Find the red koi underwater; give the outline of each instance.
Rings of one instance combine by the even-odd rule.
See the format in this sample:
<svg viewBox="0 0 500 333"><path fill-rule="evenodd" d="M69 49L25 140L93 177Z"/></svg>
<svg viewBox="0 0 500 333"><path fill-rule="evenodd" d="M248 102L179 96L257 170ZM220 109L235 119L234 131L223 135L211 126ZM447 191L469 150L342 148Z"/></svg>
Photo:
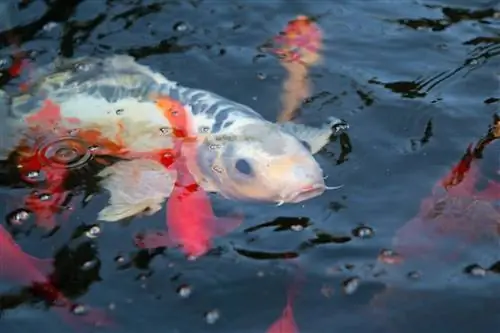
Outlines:
<svg viewBox="0 0 500 333"><path fill-rule="evenodd" d="M96 309L92 310L88 309L85 314L80 317L72 313L76 305L68 299L52 284L47 276L53 268L53 261L37 259L23 252L21 248L17 245L12 237L4 227L0 225L0 277L6 278L22 285L31 286L34 292L52 304L52 309L57 311L68 323L75 325L82 323L94 325L112 325L112 323L105 313Z"/></svg>
<svg viewBox="0 0 500 333"><path fill-rule="evenodd" d="M417 258L427 258L431 250L435 259L444 259L455 260L460 253L465 251L473 243L481 240L490 238L498 232L498 220L500 220L500 212L492 205L493 201L500 199L500 186L497 182L489 181L485 189L477 191L476 186L481 175L477 160L475 156L476 150L485 148L477 146L474 150L470 144L461 159L452 169L450 173L436 183L430 196L422 200L418 214L397 231L393 241L396 252L404 257ZM455 241L454 246L449 246L448 241Z"/></svg>
<svg viewBox="0 0 500 333"><path fill-rule="evenodd" d="M181 245L184 253L192 259L203 255L211 248L213 238L226 234L240 225L242 221L242 217L235 217L221 218L214 215L208 195L195 181L186 164L186 158L195 158L196 147L188 142L194 138L189 135L188 115L182 105L168 98L160 98L157 103L159 107L167 118L174 129L174 136L177 137L175 150L182 156L175 156L173 164L165 167L175 167L177 171L177 179L173 190L167 202L167 213L168 235L164 232L158 232L148 233L137 238L138 246L148 248ZM186 150L186 145L190 146Z"/></svg>
<svg viewBox="0 0 500 333"><path fill-rule="evenodd" d="M281 315L268 329L265 333L299 333L298 325L296 324L293 312L293 303L296 296L298 290L299 284L303 279L302 272L300 267L298 267L299 272L291 286L288 291L287 299L285 307Z"/></svg>

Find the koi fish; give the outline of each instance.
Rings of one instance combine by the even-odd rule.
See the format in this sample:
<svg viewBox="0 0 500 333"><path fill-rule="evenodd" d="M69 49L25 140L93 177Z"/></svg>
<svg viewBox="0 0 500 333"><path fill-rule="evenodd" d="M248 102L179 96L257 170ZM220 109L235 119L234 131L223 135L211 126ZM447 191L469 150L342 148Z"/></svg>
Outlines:
<svg viewBox="0 0 500 333"><path fill-rule="evenodd" d="M106 58L85 58L61 60L50 66L40 68L33 75L31 89L23 95L12 98L11 113L21 118L21 124L17 121L18 131L22 132L25 118L31 116L33 107L42 98L51 100L60 107L62 118L78 118L79 124L68 124L72 128L83 132L93 130L111 142L118 143L116 136L120 136L119 144L132 159L143 159L152 165L158 163L158 158L151 158L148 154L171 150L175 147L172 126L152 96L167 96L177 101L185 108L190 119L188 132L196 134L196 158L187 158L187 168L195 180L205 191L218 193L229 199L273 202L278 204L302 202L320 195L330 187L325 185L323 172L313 155L329 142L330 136L347 128L347 123L332 117L325 126L315 127L289 122L278 124L267 121L260 114L248 107L204 90L184 87L145 66L138 64L132 57L120 55ZM126 217L121 207L131 205L143 208L151 201L146 192L155 186L154 181L144 185L122 176L110 177L112 172L130 173L123 162L121 168L109 169L109 180L102 183L104 189L117 198L125 201L111 200L113 204L99 218L104 221L114 221ZM137 164L131 163L128 168L150 173L149 179L154 179L147 163ZM136 191L143 196L119 194L132 188L130 182L137 184ZM159 188L150 193L155 194L164 190ZM12 120L10 127L15 128L16 120ZM129 213L142 211L138 209L130 209Z"/></svg>
<svg viewBox="0 0 500 333"><path fill-rule="evenodd" d="M107 317L105 313L96 309L87 309L86 313L81 317L77 316L72 313L76 305L64 296L51 282L47 276L53 268L53 264L52 260L41 260L24 253L4 227L0 225L0 277L14 281L22 285L30 286L35 293L51 303L53 309L65 319L69 323L73 325L81 323L96 325L112 325L112 321Z"/></svg>
<svg viewBox="0 0 500 333"><path fill-rule="evenodd" d="M167 203L167 217L168 233L156 232L138 236L136 243L141 247L150 248L181 245L184 253L191 258L196 258L205 254L211 247L213 238L224 235L241 225L242 218L221 218L214 215L207 193L196 183L185 163L187 158L196 158L196 147L191 143L183 141L192 137L188 131L188 119L186 110L177 103L169 98L161 98L157 102L170 122L175 132L176 142L180 156L176 157L173 163L177 172L177 179ZM182 154L185 150L189 151L187 157ZM183 150L185 145L192 146ZM167 168L173 166L167 164Z"/></svg>

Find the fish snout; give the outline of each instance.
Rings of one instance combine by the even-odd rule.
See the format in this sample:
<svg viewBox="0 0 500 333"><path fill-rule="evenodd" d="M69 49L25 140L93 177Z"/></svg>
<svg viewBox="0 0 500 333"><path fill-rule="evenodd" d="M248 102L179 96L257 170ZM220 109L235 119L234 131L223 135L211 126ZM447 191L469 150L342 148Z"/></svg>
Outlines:
<svg viewBox="0 0 500 333"><path fill-rule="evenodd" d="M296 166L293 171L293 178L297 181L291 186L287 186L282 196L282 201L290 203L298 203L313 198L322 194L326 189L322 170L319 168L313 168L313 169Z"/></svg>
<svg viewBox="0 0 500 333"><path fill-rule="evenodd" d="M307 185L297 191L292 193L288 198L283 201L287 202L292 203L297 203L305 201L311 199L320 195L324 193L326 189L325 184L315 183L317 184Z"/></svg>

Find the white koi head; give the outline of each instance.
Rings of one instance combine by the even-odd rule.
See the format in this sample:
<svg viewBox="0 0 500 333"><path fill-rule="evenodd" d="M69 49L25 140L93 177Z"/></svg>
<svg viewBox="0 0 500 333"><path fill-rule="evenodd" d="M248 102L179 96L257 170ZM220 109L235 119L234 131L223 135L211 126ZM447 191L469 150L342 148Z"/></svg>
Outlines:
<svg viewBox="0 0 500 333"><path fill-rule="evenodd" d="M295 137L283 131L275 124L260 120L255 120L236 127L231 128L223 134L207 138L198 148L198 166L202 175L211 186L226 198L242 200L251 200L282 203L297 203L321 195L327 188L324 181L323 171L308 149Z"/></svg>

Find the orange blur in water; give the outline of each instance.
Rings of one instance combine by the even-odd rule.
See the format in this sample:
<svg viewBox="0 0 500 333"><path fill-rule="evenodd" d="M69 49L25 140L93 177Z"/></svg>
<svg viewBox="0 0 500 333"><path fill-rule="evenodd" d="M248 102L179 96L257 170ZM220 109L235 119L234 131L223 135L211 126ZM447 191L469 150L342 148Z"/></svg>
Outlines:
<svg viewBox="0 0 500 333"><path fill-rule="evenodd" d="M87 309L86 313L82 316L77 317L71 313L75 304L65 297L51 282L47 276L53 268L53 260L41 260L28 255L17 245L11 235L0 224L0 278L5 278L24 286L30 286L34 293L46 300L53 306L52 309L56 310L68 323L75 325L84 323L95 325L112 325L112 323L105 313L96 309Z"/></svg>
<svg viewBox="0 0 500 333"><path fill-rule="evenodd" d="M304 99L310 97L311 91L311 83L309 77L309 67L318 63L321 59L320 52L322 48L322 33L320 29L312 20L305 16L301 15L289 22L285 29L279 35L274 38L274 42L278 46L273 52L278 55L282 64L289 74L284 83L282 97L282 109L278 119L279 123L293 119L297 110L300 106Z"/></svg>
<svg viewBox="0 0 500 333"><path fill-rule="evenodd" d="M397 231L394 240L395 249L404 259L426 256L431 251L434 258L454 260L473 243L486 239L498 234L499 228L500 214L492 203L500 198L500 186L499 182L489 181L485 189L479 190L475 189L481 176L478 157L482 154L482 150L495 139L481 140L475 146L469 145L459 162L453 166L450 172L444 177L436 182L430 195L422 200L418 214ZM457 245L453 247L440 245L445 238L458 240Z"/></svg>
<svg viewBox="0 0 500 333"><path fill-rule="evenodd" d="M293 303L297 293L298 293L299 284L303 281L304 278L302 270L299 265L298 261L294 260L288 259L289 262L293 262L297 266L298 272L292 284L289 288L287 294L287 299L285 307L280 317L267 329L266 333L299 333L298 325L296 324L293 311Z"/></svg>

